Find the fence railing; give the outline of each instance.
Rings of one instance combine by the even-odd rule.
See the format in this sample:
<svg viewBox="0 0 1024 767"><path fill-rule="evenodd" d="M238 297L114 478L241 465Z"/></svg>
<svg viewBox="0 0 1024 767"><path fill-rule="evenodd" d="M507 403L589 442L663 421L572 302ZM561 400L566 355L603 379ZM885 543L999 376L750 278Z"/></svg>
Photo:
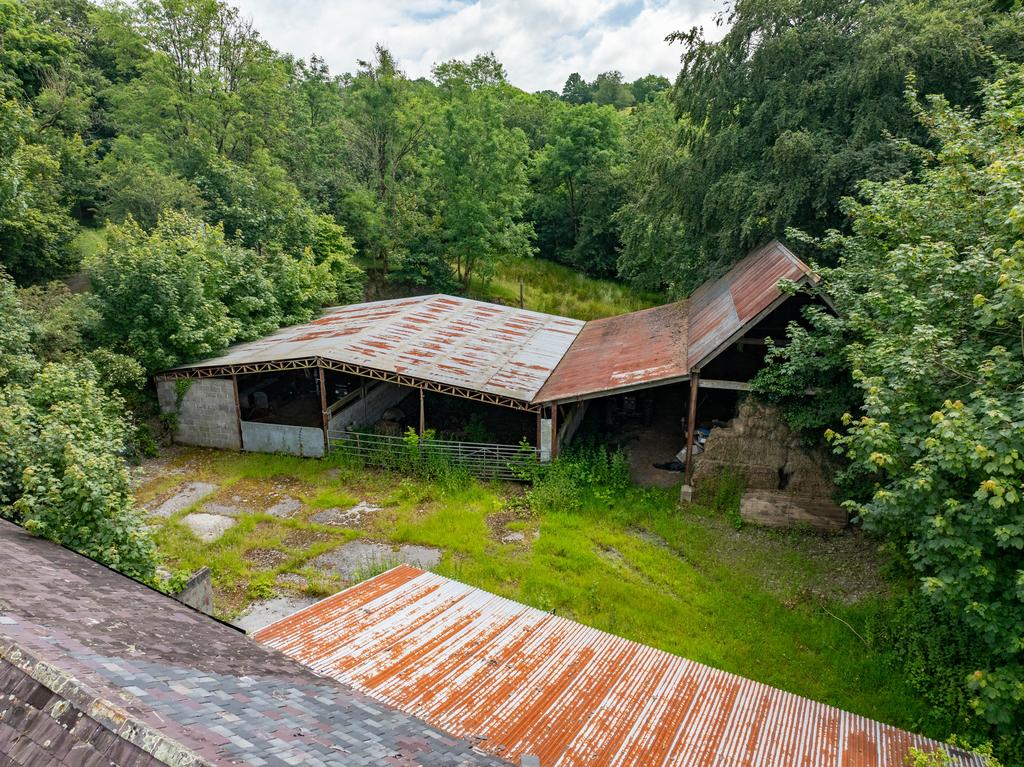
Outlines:
<svg viewBox="0 0 1024 767"><path fill-rule="evenodd" d="M428 470L448 466L460 467L471 474L486 479L522 479L527 468L538 461L539 453L534 447L428 439L412 441L405 437L344 430L330 430L329 435L330 449L355 456L368 465L390 468L424 468Z"/></svg>

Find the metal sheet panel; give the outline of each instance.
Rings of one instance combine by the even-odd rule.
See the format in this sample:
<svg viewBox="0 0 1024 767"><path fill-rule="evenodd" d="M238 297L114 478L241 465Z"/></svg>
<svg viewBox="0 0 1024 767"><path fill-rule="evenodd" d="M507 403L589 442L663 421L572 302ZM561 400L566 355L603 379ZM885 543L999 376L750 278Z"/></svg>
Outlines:
<svg viewBox="0 0 1024 767"><path fill-rule="evenodd" d="M516 763L525 755L535 755L544 767L579 765L670 765L675 767L761 765L821 767L901 767L911 745L928 751L938 744L925 738L552 615L442 577L403 565L322 601L255 633L256 640L282 651L321 674L332 677L458 737L474 740L484 750ZM981 767L983 761L974 754L947 747L955 765Z"/></svg>
<svg viewBox="0 0 1024 767"><path fill-rule="evenodd" d="M687 322L685 301L626 314L588 322L535 397L534 402L562 401L646 385L687 376Z"/></svg>
<svg viewBox="0 0 1024 767"><path fill-rule="evenodd" d="M221 367L243 364L317 357L530 402L584 325L582 321L444 295L433 295L337 307L327 310L322 317L307 324L285 328L265 338L231 347L225 355L182 367L188 368Z"/></svg>
<svg viewBox="0 0 1024 767"><path fill-rule="evenodd" d="M811 269L780 242L773 241L755 250L734 266L722 278L703 284L688 299L687 370L699 367L724 344L754 321L782 295L776 285L783 279L797 282L801 280L818 281Z"/></svg>

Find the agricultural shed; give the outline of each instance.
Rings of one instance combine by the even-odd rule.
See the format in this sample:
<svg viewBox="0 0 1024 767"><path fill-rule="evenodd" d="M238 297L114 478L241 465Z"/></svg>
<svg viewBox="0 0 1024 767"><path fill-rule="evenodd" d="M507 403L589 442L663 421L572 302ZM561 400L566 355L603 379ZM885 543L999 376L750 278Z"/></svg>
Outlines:
<svg viewBox="0 0 1024 767"><path fill-rule="evenodd" d="M257 641L281 651L320 674L342 681L379 702L423 719L454 736L474 740L480 749L518 764L544 767L654 765L687 767L757 765L833 767L902 767L911 746L930 752L938 742L579 624L404 564L298 612L255 633ZM953 765L982 767L980 756L947 746Z"/></svg>
<svg viewBox="0 0 1024 767"><path fill-rule="evenodd" d="M808 288L818 282L812 270L777 240L756 249L720 278L702 285L686 300L623 315L589 322L451 296L431 295L335 307L309 323L283 329L265 338L233 347L222 356L184 365L156 376L162 409L178 414L178 440L189 444L252 450L280 451L317 456L337 445L388 456L400 448L406 419L423 435L444 411L469 420L469 412L491 416L499 409L515 412L500 419L505 437L471 442L461 433L432 447L477 469L499 467L525 456L523 444L543 461L555 455L585 419L588 405L659 387L683 407L688 431L677 428L668 435L692 451L700 390L745 391L762 363L767 335L779 337L804 304L824 297L781 291L780 279ZM453 408L446 400L451 397L476 403ZM397 421L388 427L382 415L397 412Z"/></svg>

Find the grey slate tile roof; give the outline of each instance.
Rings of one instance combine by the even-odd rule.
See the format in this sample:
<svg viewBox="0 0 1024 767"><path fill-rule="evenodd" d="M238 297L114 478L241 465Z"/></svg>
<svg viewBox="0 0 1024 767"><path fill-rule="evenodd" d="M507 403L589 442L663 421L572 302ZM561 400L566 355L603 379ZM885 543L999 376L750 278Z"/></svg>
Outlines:
<svg viewBox="0 0 1024 767"><path fill-rule="evenodd" d="M76 745L66 734L75 730L101 742L104 751L86 758L79 744L75 763L200 765L205 764L393 766L497 767L507 763L484 754L417 719L387 707L335 681L325 679L279 653L259 645L239 631L50 542L31 537L19 527L0 520L0 565L5 579L0 595L0 765L62 764L48 749ZM13 759L14 740L26 759ZM51 735L33 741L33 732Z"/></svg>

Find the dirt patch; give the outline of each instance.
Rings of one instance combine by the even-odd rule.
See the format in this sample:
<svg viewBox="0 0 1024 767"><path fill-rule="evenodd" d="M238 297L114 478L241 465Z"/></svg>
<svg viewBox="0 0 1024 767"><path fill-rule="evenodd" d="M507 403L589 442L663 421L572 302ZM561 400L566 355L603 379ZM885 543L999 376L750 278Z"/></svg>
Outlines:
<svg viewBox="0 0 1024 767"><path fill-rule="evenodd" d="M288 559L288 555L281 550L269 548L252 548L245 552L244 559L262 570L267 570L275 568L281 565Z"/></svg>
<svg viewBox="0 0 1024 767"><path fill-rule="evenodd" d="M749 562L752 546L762 561L782 561L795 551L809 560L815 572L812 581L799 585L794 592L794 575L780 570L778 566L759 567L758 576L763 588L782 597L789 603L823 600L852 604L889 593L889 586L882 575L887 559L878 549L878 545L856 528L826 534L809 531L781 531L749 526L736 531L727 520L715 518L702 519L703 524L718 528L721 534L714 554L722 562L742 567Z"/></svg>
<svg viewBox="0 0 1024 767"><path fill-rule="evenodd" d="M522 544L531 543L539 537L539 531L535 529L527 530L518 529L510 530L509 525L516 523L528 523L535 522L536 518L527 505L524 496L519 495L511 497L502 511L489 515L486 520L492 538L502 543L517 543Z"/></svg>
<svg viewBox="0 0 1024 767"><path fill-rule="evenodd" d="M277 575L275 582L277 585L300 590L305 589L308 585L308 579L301 575L294 573L282 573Z"/></svg>
<svg viewBox="0 0 1024 767"><path fill-rule="evenodd" d="M639 528L634 528L630 530L631 534L649 544L662 549L670 549L668 543L660 536L650 531Z"/></svg>
<svg viewBox="0 0 1024 767"><path fill-rule="evenodd" d="M299 549L306 549L316 543L331 540L333 536L327 533L309 530L294 530L287 535L283 540L281 545L286 548Z"/></svg>

